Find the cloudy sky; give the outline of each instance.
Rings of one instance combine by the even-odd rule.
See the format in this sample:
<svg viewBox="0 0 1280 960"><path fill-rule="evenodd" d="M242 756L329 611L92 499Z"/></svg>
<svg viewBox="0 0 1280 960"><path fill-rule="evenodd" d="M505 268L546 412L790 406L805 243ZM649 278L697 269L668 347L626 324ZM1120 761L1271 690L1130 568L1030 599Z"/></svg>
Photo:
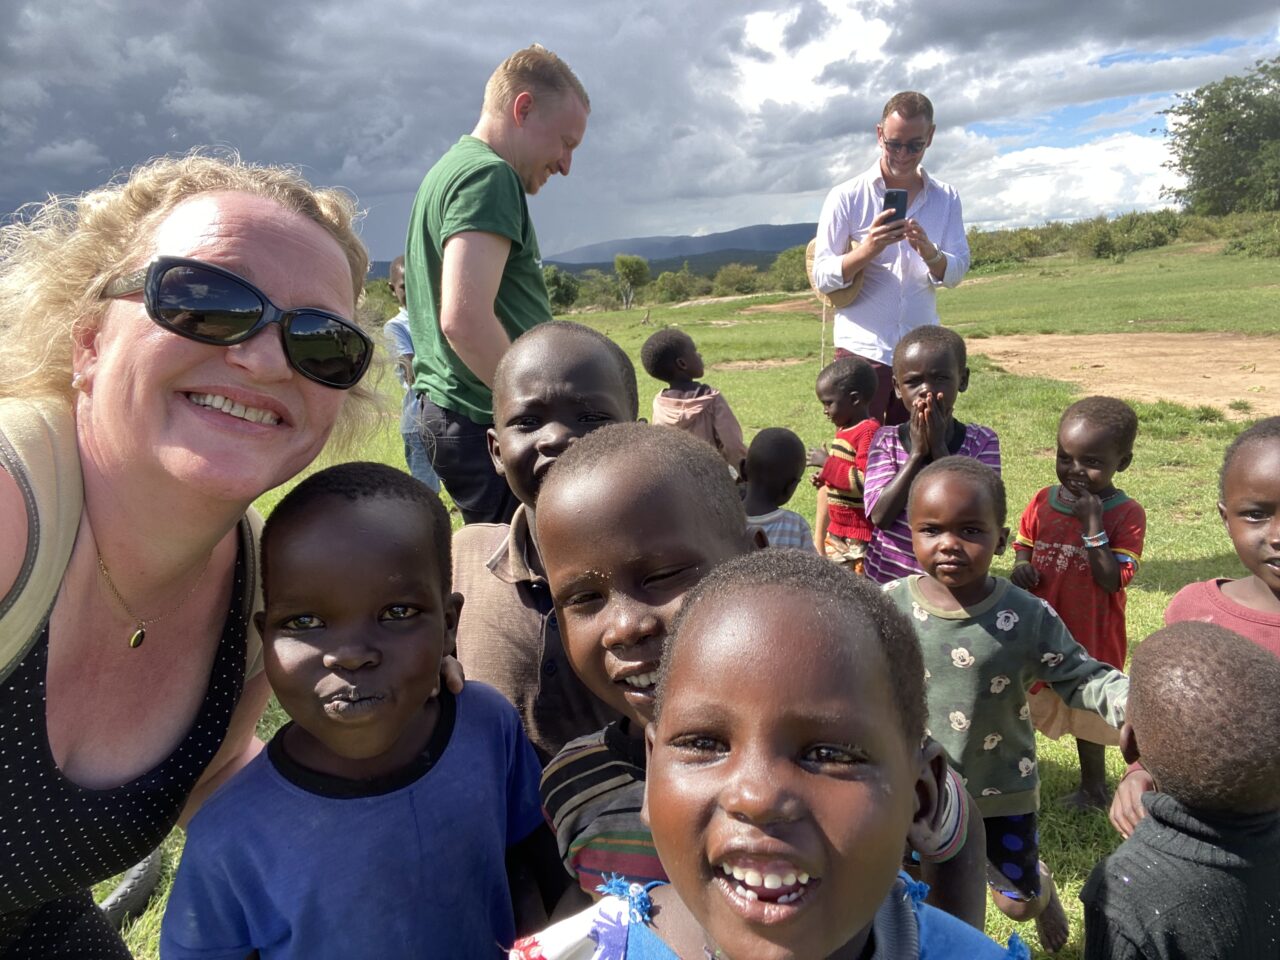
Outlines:
<svg viewBox="0 0 1280 960"><path fill-rule="evenodd" d="M885 98L901 88L923 90L934 100L939 129L925 166L960 189L968 224L1015 225L1159 206L1161 186L1172 185L1159 112L1182 93L1280 53L1280 18L1274 0L1119 0L1085 3L1056 0L990 0L976 4L929 0L562 0L557 4L391 0L224 0L183 3L153 0L4 0L0 10L0 214L50 193L78 193L153 155L207 145L235 148L250 160L297 163L314 182L349 187L367 211L363 232L375 258L388 259L401 251L411 197L428 166L474 123L488 73L512 50L538 40L572 64L593 98L591 122L568 179L555 178L531 203L544 255L615 237L714 232L754 223L815 220L827 188L868 166L875 156L874 126Z"/></svg>

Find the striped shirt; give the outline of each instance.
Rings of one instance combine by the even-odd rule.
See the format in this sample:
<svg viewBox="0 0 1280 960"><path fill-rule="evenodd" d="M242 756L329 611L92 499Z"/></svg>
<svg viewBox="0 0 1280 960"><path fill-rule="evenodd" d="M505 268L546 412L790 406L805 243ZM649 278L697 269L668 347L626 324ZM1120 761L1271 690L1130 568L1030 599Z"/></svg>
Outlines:
<svg viewBox="0 0 1280 960"><path fill-rule="evenodd" d="M866 542L871 539L873 528L866 516L864 504L864 484L871 442L881 423L873 419L867 419L855 425L838 431L832 445L831 452L817 479L828 489L828 533L842 537Z"/></svg>
<svg viewBox="0 0 1280 960"><path fill-rule="evenodd" d="M644 739L628 737L625 719L569 743L544 770L540 788L545 816L555 831L559 851L566 869L577 879L581 888L594 898L598 896L596 889L612 873L640 883L666 879L649 831L640 818L645 778Z"/></svg>
<svg viewBox="0 0 1280 960"><path fill-rule="evenodd" d="M904 509L887 529L875 528L866 554L865 572L873 581L883 584L913 574L923 573L913 552L910 529ZM873 439L869 456L864 489L865 504L868 515L873 511L882 493L907 462L910 453L896 425L879 429ZM953 451L956 455L972 457L1000 472L1001 466L999 440L994 430L980 425L967 424L958 448Z"/></svg>
<svg viewBox="0 0 1280 960"><path fill-rule="evenodd" d="M811 530L806 520L796 512L781 508L769 513L747 517L748 523L764 530L768 537L768 547L798 549L812 553L816 553Z"/></svg>

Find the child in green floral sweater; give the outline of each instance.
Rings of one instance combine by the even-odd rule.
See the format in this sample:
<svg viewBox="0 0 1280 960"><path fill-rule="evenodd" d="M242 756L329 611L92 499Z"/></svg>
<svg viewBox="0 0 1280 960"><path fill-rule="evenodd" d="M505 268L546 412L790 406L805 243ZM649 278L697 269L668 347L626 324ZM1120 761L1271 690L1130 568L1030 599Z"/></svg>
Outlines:
<svg viewBox="0 0 1280 960"><path fill-rule="evenodd" d="M971 457L944 457L925 468L911 486L908 513L914 551L924 573L889 583L884 588L914 624L922 646L928 682L928 731L943 747L976 801L986 826L989 881L997 906L1015 921L1035 920L1043 948L1054 953L1068 940L1068 923L1048 870L1039 862L1037 820L1039 793L1035 740L1025 693L1036 681L1045 681L1069 706L1095 711L1114 727L1123 723L1129 683L1124 674L1094 659L1077 643L1048 604L1002 578L989 576L990 562L1007 544L1005 489L998 473Z"/></svg>

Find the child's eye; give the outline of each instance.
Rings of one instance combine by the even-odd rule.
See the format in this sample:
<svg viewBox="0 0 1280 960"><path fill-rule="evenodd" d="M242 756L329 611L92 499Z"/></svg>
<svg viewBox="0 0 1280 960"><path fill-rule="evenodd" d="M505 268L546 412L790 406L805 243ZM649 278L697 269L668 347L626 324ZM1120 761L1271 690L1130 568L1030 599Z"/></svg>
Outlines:
<svg viewBox="0 0 1280 960"><path fill-rule="evenodd" d="M571 594L563 599L558 601L559 605L565 608L586 605L600 600L601 596L598 592L588 591L579 592Z"/></svg>
<svg viewBox="0 0 1280 960"><path fill-rule="evenodd" d="M280 627L285 630L300 631L319 629L324 627L324 623L322 619L317 616L309 614L301 614L289 618L281 622Z"/></svg>
<svg viewBox="0 0 1280 960"><path fill-rule="evenodd" d="M613 418L609 415L604 413L585 413L579 416L579 422L586 423L610 422Z"/></svg>
<svg viewBox="0 0 1280 960"><path fill-rule="evenodd" d="M845 746L825 744L812 747L805 754L803 758L809 762L824 765L852 765L866 762L868 758L865 752L853 746Z"/></svg>
<svg viewBox="0 0 1280 960"><path fill-rule="evenodd" d="M386 620L406 620L418 615L421 612L419 608L406 604L393 604L385 609L381 615L381 619Z"/></svg>
<svg viewBox="0 0 1280 960"><path fill-rule="evenodd" d="M658 571L648 576L644 581L644 586L662 588L668 586L690 571L696 572L700 569L698 565L694 565Z"/></svg>
<svg viewBox="0 0 1280 960"><path fill-rule="evenodd" d="M694 754L713 754L727 752L725 745L712 736L697 734L691 734L675 738L669 743L672 748L682 752Z"/></svg>

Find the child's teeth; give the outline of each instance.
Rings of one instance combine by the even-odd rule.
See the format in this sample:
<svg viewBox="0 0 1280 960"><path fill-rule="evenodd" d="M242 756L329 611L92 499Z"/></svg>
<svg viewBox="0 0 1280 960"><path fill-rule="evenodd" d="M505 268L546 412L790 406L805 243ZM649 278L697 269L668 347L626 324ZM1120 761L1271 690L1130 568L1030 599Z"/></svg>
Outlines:
<svg viewBox="0 0 1280 960"><path fill-rule="evenodd" d="M732 876L733 872L732 868L725 862L721 867L724 874L728 876Z"/></svg>
<svg viewBox="0 0 1280 960"><path fill-rule="evenodd" d="M801 884L807 884L810 878L809 874L801 872L797 877L797 881Z"/></svg>
<svg viewBox="0 0 1280 960"><path fill-rule="evenodd" d="M748 869L745 874L744 881L749 887L758 887L762 885L763 878L759 872L753 869Z"/></svg>
<svg viewBox="0 0 1280 960"><path fill-rule="evenodd" d="M797 877L795 873L788 872L782 879L782 885L787 886L793 886L797 881Z"/></svg>
<svg viewBox="0 0 1280 960"><path fill-rule="evenodd" d="M743 895L747 898L746 899L754 901L758 899L758 896L755 891L748 888L740 888L744 891Z"/></svg>
<svg viewBox="0 0 1280 960"><path fill-rule="evenodd" d="M747 871L743 868L737 866L733 866L731 871L735 880L744 881L747 876Z"/></svg>
<svg viewBox="0 0 1280 960"><path fill-rule="evenodd" d="M779 875L770 873L763 876L763 886L767 889L780 889L783 885L783 878Z"/></svg>

